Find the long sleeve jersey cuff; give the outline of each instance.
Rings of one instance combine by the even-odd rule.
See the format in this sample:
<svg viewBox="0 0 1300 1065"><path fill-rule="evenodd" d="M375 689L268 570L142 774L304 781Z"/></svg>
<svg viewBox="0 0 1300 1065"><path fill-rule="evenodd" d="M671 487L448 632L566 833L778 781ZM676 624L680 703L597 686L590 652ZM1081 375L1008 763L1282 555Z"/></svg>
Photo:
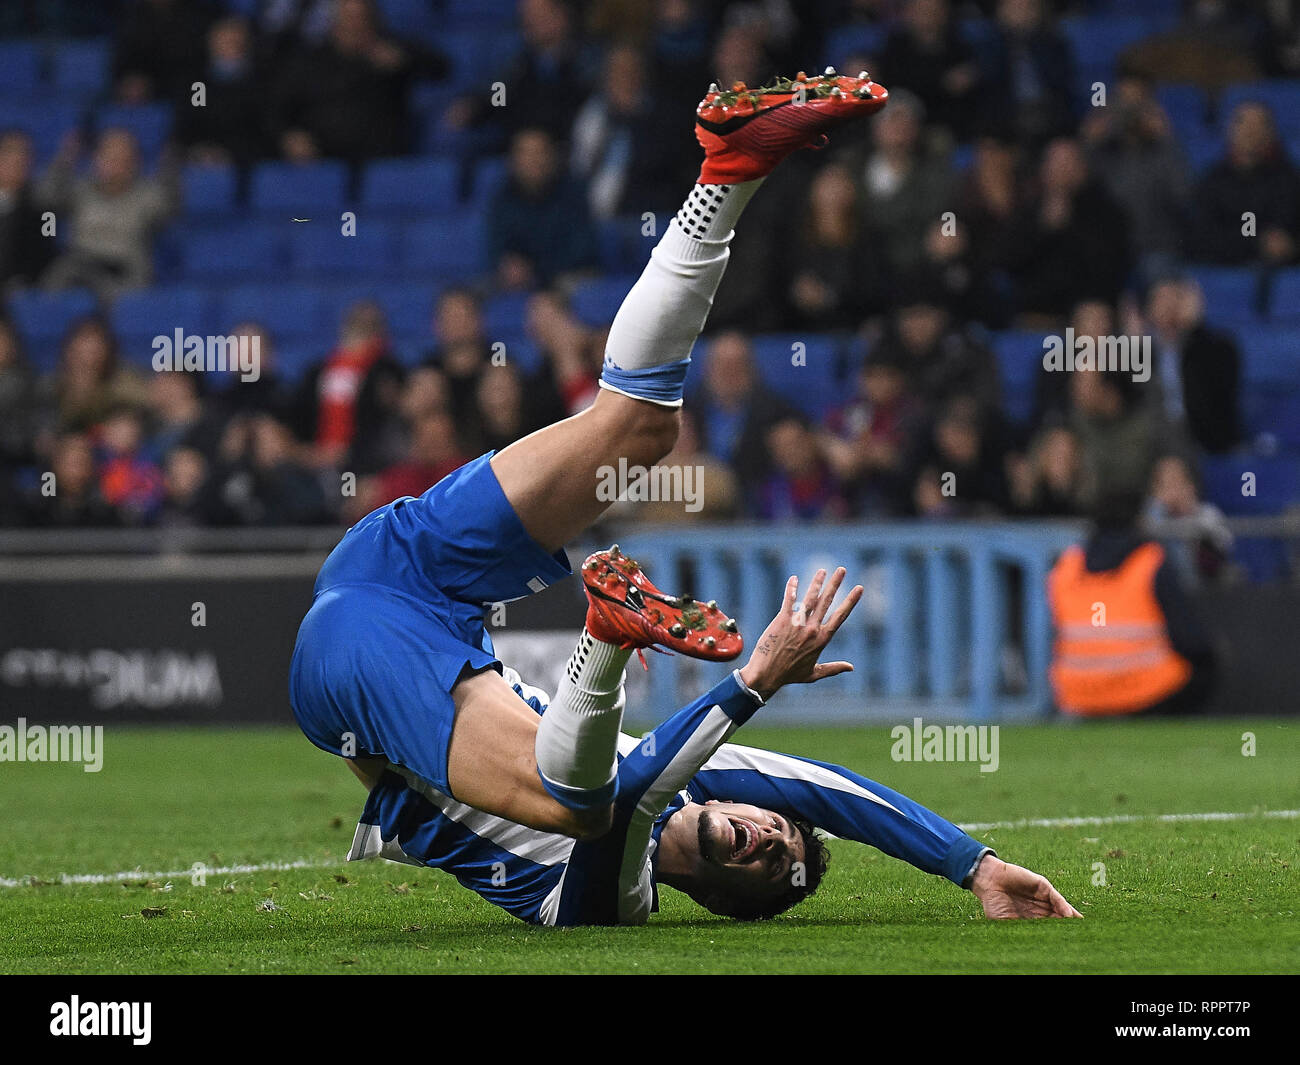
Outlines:
<svg viewBox="0 0 1300 1065"><path fill-rule="evenodd" d="M762 697L742 682L739 670L733 670L731 675L718 684L705 696L706 704L718 706L737 726L744 725L764 703Z"/></svg>
<svg viewBox="0 0 1300 1065"><path fill-rule="evenodd" d="M966 835L954 843L944 862L944 875L954 883L963 888L969 889L979 863L985 855L996 855L994 850Z"/></svg>

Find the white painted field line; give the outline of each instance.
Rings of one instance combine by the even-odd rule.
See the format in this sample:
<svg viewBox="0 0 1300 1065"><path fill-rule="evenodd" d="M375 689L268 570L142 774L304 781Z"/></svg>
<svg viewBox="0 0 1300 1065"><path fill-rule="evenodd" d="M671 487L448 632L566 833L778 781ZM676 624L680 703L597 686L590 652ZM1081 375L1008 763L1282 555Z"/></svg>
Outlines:
<svg viewBox="0 0 1300 1065"><path fill-rule="evenodd" d="M1012 821L971 823L957 825L967 833L1029 828L1062 828L1118 825L1147 822L1160 823L1239 821L1259 818L1266 819L1300 819L1300 810L1265 810L1249 812L1220 812L1180 813L1157 815L1124 815L1031 819Z"/></svg>
<svg viewBox="0 0 1300 1065"><path fill-rule="evenodd" d="M112 873L90 874L59 874L48 883L58 885L101 884L126 882L138 880L173 880L190 878L195 870L191 868L171 872L132 870ZM202 871L205 876L223 876L275 871L327 868L344 864L344 858L338 860L277 862L232 865L217 867L205 867ZM15 878L0 877L0 887L8 888L29 886L34 878L43 884L47 882L45 878L28 876Z"/></svg>
<svg viewBox="0 0 1300 1065"><path fill-rule="evenodd" d="M1300 819L1300 810L1264 810L1248 812L1211 812L1152 815L1114 815L1108 816L1029 819L1014 821L968 823L957 826L968 833L1029 828L1061 828L1117 825L1137 823L1221 822L1260 819ZM49 883L56 885L103 884L143 880L173 880L191 877L193 869L164 872L148 872L137 869L112 873L88 874L60 874ZM344 859L334 860L275 862L204 868L206 876L223 876L275 871L329 868L344 864ZM29 887L32 880L46 880L29 876L16 878L0 877L0 888Z"/></svg>

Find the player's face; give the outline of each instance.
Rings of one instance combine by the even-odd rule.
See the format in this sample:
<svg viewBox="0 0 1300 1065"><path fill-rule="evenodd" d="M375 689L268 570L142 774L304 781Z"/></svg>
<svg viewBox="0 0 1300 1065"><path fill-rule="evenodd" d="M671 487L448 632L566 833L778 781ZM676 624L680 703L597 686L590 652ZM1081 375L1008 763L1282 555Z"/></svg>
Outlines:
<svg viewBox="0 0 1300 1065"><path fill-rule="evenodd" d="M804 861L804 840L798 829L781 814L751 805L712 801L698 808L697 835L701 872L716 893L742 893L747 897L782 894L790 885L797 863Z"/></svg>

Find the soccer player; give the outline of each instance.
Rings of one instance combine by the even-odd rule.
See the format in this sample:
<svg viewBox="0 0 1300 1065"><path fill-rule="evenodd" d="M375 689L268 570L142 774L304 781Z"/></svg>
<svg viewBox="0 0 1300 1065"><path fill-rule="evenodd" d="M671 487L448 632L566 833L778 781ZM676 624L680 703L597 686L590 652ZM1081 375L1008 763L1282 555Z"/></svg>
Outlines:
<svg viewBox="0 0 1300 1065"><path fill-rule="evenodd" d="M562 546L598 518L607 505L595 491L601 469L620 462L649 468L675 444L687 365L725 267L734 225L766 176L792 150L824 143L828 129L882 108L888 94L866 76L842 78L829 69L824 76L783 81L761 90L711 88L697 109L696 134L706 153L700 176L610 327L599 396L587 410L461 467L417 498L405 497L369 514L349 530L321 568L311 608L301 624L290 670L290 699L298 724L313 743L331 753L399 766L425 786L479 811L531 828L582 838L598 837L612 825L618 780L616 747L622 718L621 668L631 650L654 645L699 657L726 660L740 653L741 639L721 610L670 596L615 566L583 575L588 587L599 580L606 598L597 634L586 633L545 715L539 719L506 682L484 626L483 606L527 596L571 572Z"/></svg>
<svg viewBox="0 0 1300 1065"><path fill-rule="evenodd" d="M858 588L827 616L845 572L840 568L823 588L826 573L819 570L804 601L797 601L797 578L788 581L783 604L745 666L640 739L622 735L613 827L597 840L581 841L525 828L459 804L399 766L368 771L373 786L348 856L351 861L375 857L444 869L465 886L527 922L554 925L641 924L657 906L657 883L679 888L715 914L750 920L777 915L816 891L826 867L827 852L814 827L871 845L975 892L989 918L1079 916L1045 878L999 860L992 851L946 821L897 793L841 767L724 742L782 686L843 672L848 663L817 664L819 653L858 602ZM545 716L547 696L507 669L504 676L522 703ZM603 601L588 583L589 612L580 650L600 624ZM586 568L603 569L612 553L602 552L589 558ZM617 555L615 563L631 568L636 564Z"/></svg>

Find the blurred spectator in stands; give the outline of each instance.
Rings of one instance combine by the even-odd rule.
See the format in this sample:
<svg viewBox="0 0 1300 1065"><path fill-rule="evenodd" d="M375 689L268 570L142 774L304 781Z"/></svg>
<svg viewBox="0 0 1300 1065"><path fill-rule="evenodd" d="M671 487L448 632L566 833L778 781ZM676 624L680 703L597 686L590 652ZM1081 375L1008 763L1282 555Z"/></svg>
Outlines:
<svg viewBox="0 0 1300 1065"><path fill-rule="evenodd" d="M29 499L25 523L38 527L66 527L85 528L114 526L121 523L118 513L104 501L99 488L93 447L89 437L82 433L65 432L58 435L53 445L49 472L53 474L51 496L40 492Z"/></svg>
<svg viewBox="0 0 1300 1065"><path fill-rule="evenodd" d="M317 466L339 468L346 460L355 474L374 472L390 462L394 445L396 413L403 379L402 369L390 353L387 323L382 308L372 301L359 301L346 310L338 345L326 359L307 374L300 388L296 416L299 437L312 443Z"/></svg>
<svg viewBox="0 0 1300 1065"><path fill-rule="evenodd" d="M558 147L550 134L540 127L520 130L511 141L509 160L509 179L493 198L488 215L487 252L498 283L506 289L524 290L552 282L565 275L594 268L597 263L597 243L582 185L564 173Z"/></svg>
<svg viewBox="0 0 1300 1065"><path fill-rule="evenodd" d="M1005 513L1009 508L1010 497L1004 469L1004 458L995 435L987 431L987 415L973 399L960 396L947 402L933 423L928 438L923 440L913 491L913 503L919 515L926 518L995 516Z"/></svg>
<svg viewBox="0 0 1300 1065"><path fill-rule="evenodd" d="M884 332L873 351L873 356L904 365L913 392L933 411L957 395L972 397L988 412L997 409L999 393L997 366L993 353L968 330L954 321L942 302L944 295L923 279L899 287L895 310L888 320Z"/></svg>
<svg viewBox="0 0 1300 1065"><path fill-rule="evenodd" d="M1145 493L1162 441L1165 427L1150 406L1141 402L1140 385L1132 380L1131 374L1121 371L1074 371L1070 376L1072 402L1071 427L1080 441L1084 464L1083 503L1090 507L1108 493Z"/></svg>
<svg viewBox="0 0 1300 1065"><path fill-rule="evenodd" d="M1091 509L1095 527L1086 542L1065 551L1049 575L1047 590L1056 636L1050 673L1057 704L1063 712L1084 717L1105 717L1136 713L1187 713L1199 709L1210 690L1216 672L1213 645L1163 548L1143 534L1138 525L1143 493L1116 488L1104 492Z"/></svg>
<svg viewBox="0 0 1300 1065"><path fill-rule="evenodd" d="M408 149L408 101L411 77L421 71L408 45L400 44L381 33L372 0L338 0L328 38L324 43L288 60L274 92L273 125L282 155L288 160L302 162L324 157L358 160L402 154ZM442 70L434 58L430 77Z"/></svg>
<svg viewBox="0 0 1300 1065"><path fill-rule="evenodd" d="M1194 585L1213 580L1222 573L1233 546L1233 537L1223 512L1211 503L1201 501L1193 471L1182 456L1170 454L1159 459L1155 466L1145 516L1157 535L1161 535L1160 524L1167 522L1180 524L1189 535L1171 535L1161 540L1166 552L1185 578Z"/></svg>
<svg viewBox="0 0 1300 1065"><path fill-rule="evenodd" d="M160 462L175 448L184 446L197 449L205 456L216 455L225 423L216 404L204 401L199 376L191 373L165 372L153 374L149 382L149 430L146 449L149 456Z"/></svg>
<svg viewBox="0 0 1300 1065"><path fill-rule="evenodd" d="M288 423L293 417L294 397L293 388L280 369L274 344L267 330L259 322L240 322L229 334L258 353L258 376L256 380L243 380L238 370L232 367L226 383L216 398L229 412L237 414L266 413Z"/></svg>
<svg viewBox="0 0 1300 1065"><path fill-rule="evenodd" d="M849 169L833 164L818 171L807 193L806 209L794 212L783 232L783 248L778 256L788 305L788 328L824 331L856 327L868 315L878 311L883 303L884 278L881 261L875 252L876 241L865 225L858 189Z"/></svg>
<svg viewBox="0 0 1300 1065"><path fill-rule="evenodd" d="M293 52L319 47L328 39L334 19L334 10L337 0L259 0L256 18L259 38L270 66L277 66Z"/></svg>
<svg viewBox="0 0 1300 1065"><path fill-rule="evenodd" d="M18 479L21 471L34 460L36 421L34 407L35 378L24 356L20 338L11 322L0 316L0 527L21 524L24 514Z"/></svg>
<svg viewBox="0 0 1300 1065"><path fill-rule="evenodd" d="M921 261L924 234L932 221L953 206L954 176L946 159L926 148L922 139L925 118L924 105L910 91L891 92L890 103L870 124L871 139L866 151L850 148L846 160L855 169L864 190L865 219L881 237L877 257L882 255L889 268L898 273L913 271Z"/></svg>
<svg viewBox="0 0 1300 1065"><path fill-rule="evenodd" d="M69 227L68 248L57 257L43 275L43 282L51 288L86 286L95 289L101 298L110 299L124 290L148 285L153 273L151 240L155 232L176 209L178 189L174 167L164 164L156 178L142 177L137 139L126 129L107 129L101 134L93 155L91 174L80 178L75 172L81 151L80 134L72 133L64 142L40 184L39 194Z"/></svg>
<svg viewBox="0 0 1300 1065"><path fill-rule="evenodd" d="M1079 441L1071 430L1060 424L1043 428L1033 439L1026 455L1013 454L1008 457L1008 480L1016 513L1027 517L1042 518L1074 517L1082 513L1081 490L1083 471Z"/></svg>
<svg viewBox="0 0 1300 1065"><path fill-rule="evenodd" d="M730 520L738 516L742 508L738 483L730 467L702 449L698 428L692 411L682 410L678 439L672 450L656 465L682 471L684 497L687 476L691 477L689 497L681 499L617 503L611 508L610 517L630 516L647 523L679 524Z"/></svg>
<svg viewBox="0 0 1300 1065"><path fill-rule="evenodd" d="M1075 123L1074 87L1076 82L1072 57L1067 43L1045 17L1042 0L998 0L994 35L981 50L985 94L979 120L988 131L1010 136L1023 144L1035 145L1072 131Z"/></svg>
<svg viewBox="0 0 1300 1065"><path fill-rule="evenodd" d="M297 445L292 433L286 425L267 415L254 415L250 423L250 446L247 454L252 478L252 488L244 518L261 525L288 525L317 524L333 520L320 482L313 471L296 460Z"/></svg>
<svg viewBox="0 0 1300 1065"><path fill-rule="evenodd" d="M167 452L164 464L164 497L156 519L156 525L167 528L189 528L226 525L231 524L234 518L216 495L209 474L209 461L201 451L193 447L177 446Z"/></svg>
<svg viewBox="0 0 1300 1065"><path fill-rule="evenodd" d="M255 58L249 26L242 18L231 16L214 23L207 35L208 57L204 81L206 96L204 106L194 106L188 98L177 103L174 134L190 161L214 165L235 164L243 166L274 153L266 116L267 81Z"/></svg>
<svg viewBox="0 0 1300 1065"><path fill-rule="evenodd" d="M765 49L762 30L751 21L733 21L716 36L712 57L712 73L718 85L725 89L739 82L755 88L768 81L774 72L775 65Z"/></svg>
<svg viewBox="0 0 1300 1065"><path fill-rule="evenodd" d="M480 432L477 451L500 450L537 428L529 422L522 378L514 364L488 366L481 376L476 395L476 423Z"/></svg>
<svg viewBox="0 0 1300 1065"><path fill-rule="evenodd" d="M563 0L518 0L518 27L524 43L521 51L502 69L484 70L482 93L457 99L444 114L444 124L456 131L486 122L499 122L509 133L527 129L544 129L555 142L566 143L574 115L580 110L595 80L593 64L577 38L572 10ZM505 106L494 106L487 86L498 82L506 86Z"/></svg>
<svg viewBox="0 0 1300 1065"><path fill-rule="evenodd" d="M132 525L146 524L155 517L162 503L164 490L162 469L144 451L144 420L134 407L124 406L112 410L100 425L97 459L100 493L105 501L115 509L125 523Z"/></svg>
<svg viewBox="0 0 1300 1065"><path fill-rule="evenodd" d="M586 183L591 217L604 221L619 215L640 215L647 211L659 213L674 210L680 201L682 184L676 158L664 148L675 137L665 126L669 119L649 87L644 55L631 45L616 45L607 50L601 82L578 113L574 121L570 165L572 172Z"/></svg>
<svg viewBox="0 0 1300 1065"><path fill-rule="evenodd" d="M1191 279L1176 276L1162 279L1150 288L1146 302L1146 327L1138 320L1130 331L1151 334L1154 364L1149 391L1153 404L1169 424L1184 431L1192 441L1212 454L1228 451L1241 441L1240 387L1241 357L1233 337L1204 324L1204 300L1198 285Z"/></svg>
<svg viewBox="0 0 1300 1065"><path fill-rule="evenodd" d="M37 200L31 179L33 154L30 136L23 131L11 130L0 134L0 289L33 284L49 263L54 253L54 240L42 232L43 205Z"/></svg>
<svg viewBox="0 0 1300 1065"><path fill-rule="evenodd" d="M1092 108L1080 131L1092 172L1099 176L1117 202L1126 210L1141 277L1147 281L1171 270L1185 244L1191 193L1187 160L1175 139L1167 114L1156 99L1150 83L1141 78L1125 77L1114 88L1114 98L1104 107Z"/></svg>
<svg viewBox="0 0 1300 1065"><path fill-rule="evenodd" d="M437 298L432 325L435 345L426 355L425 365L437 368L443 375L448 389L451 410L464 420L475 408L478 383L484 369L489 363L491 353L484 329L481 301L473 291L462 286L445 289Z"/></svg>
<svg viewBox="0 0 1300 1065"><path fill-rule="evenodd" d="M38 403L46 407L53 416L49 419L57 429L79 432L92 428L105 418L110 410L123 405L131 405L142 408L147 401L147 388L144 376L132 368L119 365L116 340L105 322L98 317L88 317L73 323L64 337L57 369L38 383Z"/></svg>
<svg viewBox="0 0 1300 1065"><path fill-rule="evenodd" d="M817 437L801 417L785 417L768 428L764 435L770 462L770 471L760 484L751 502L754 515L762 520L783 521L801 520L808 521L837 519L845 516L847 508L836 480L818 445Z"/></svg>
<svg viewBox="0 0 1300 1065"><path fill-rule="evenodd" d="M909 386L905 364L897 351L876 350L858 373L856 394L848 403L830 412L821 444L831 468L841 484L854 514L872 517L899 515L907 509L909 488L906 464L913 454L922 425L922 411Z"/></svg>
<svg viewBox="0 0 1300 1065"><path fill-rule="evenodd" d="M1015 225L1025 200L1017 168L1018 151L1012 143L985 136L977 142L971 167L964 179L957 197L955 210L958 221L967 229L973 264L991 283L1009 284L1008 268L1014 259Z"/></svg>
<svg viewBox="0 0 1300 1065"><path fill-rule="evenodd" d="M770 462L765 439L766 430L778 422L796 415L791 405L759 382L749 341L739 332L731 331L716 335L708 343L702 383L698 393L690 402L703 439L704 450L727 464L736 472L743 493L748 499L770 472Z"/></svg>
<svg viewBox="0 0 1300 1065"><path fill-rule="evenodd" d="M540 426L579 412L589 406L596 398L604 354L604 339L602 334L587 327L576 318L560 293L550 289L536 294L529 300L526 315L526 328L529 336L541 350L545 361L542 370L528 381L529 420Z"/></svg>
<svg viewBox="0 0 1300 1065"><path fill-rule="evenodd" d="M408 449L403 459L381 471L377 476L379 499L370 510L406 495L417 496L470 459L462 452L457 436L455 423L448 412L433 411L422 415L412 422Z"/></svg>
<svg viewBox="0 0 1300 1065"><path fill-rule="evenodd" d="M218 14L218 8L208 0L137 0L127 8L118 28L113 67L115 95L122 103L135 104L149 101L172 102L188 98L191 84L204 68L204 40L208 27Z"/></svg>
<svg viewBox="0 0 1300 1065"><path fill-rule="evenodd" d="M1040 364L1035 379L1033 424L1038 426L1063 424L1068 421L1073 405L1070 373L1049 370L1046 365ZM1098 351L1101 339L1117 334L1116 308L1104 300L1088 299L1075 304L1069 321L1076 347L1081 339L1091 340ZM1067 334L1062 334L1061 339L1064 348Z"/></svg>
<svg viewBox="0 0 1300 1065"><path fill-rule="evenodd" d="M1010 294L1005 279L979 265L969 237L969 230L959 217L942 217L932 221L925 233L922 258L915 270L915 280L930 291L958 323L978 321L992 328L1005 326L1010 316Z"/></svg>
<svg viewBox="0 0 1300 1065"><path fill-rule="evenodd" d="M881 54L879 71L872 71L873 76L893 92L897 88L905 88L916 94L925 104L928 121L948 129L956 140L966 141L970 134L981 73L973 52L951 17L948 0L907 0L900 19L893 26Z"/></svg>
<svg viewBox="0 0 1300 1065"><path fill-rule="evenodd" d="M1012 267L1021 292L1020 306L1028 324L1059 321L1082 299L1100 299L1115 302L1129 270L1129 227L1125 213L1099 180L1090 173L1079 143L1062 137L1047 145L1040 167L1037 193L1021 214L1014 238L1015 251Z"/></svg>
<svg viewBox="0 0 1300 1065"><path fill-rule="evenodd" d="M1193 243L1198 259L1223 264L1263 263L1273 265L1295 261L1300 223L1300 181L1279 137L1271 111L1263 103L1243 102L1236 107L1228 123L1226 155L1205 174L1195 193L1195 219ZM1243 212L1253 215L1253 228L1247 231Z"/></svg>

